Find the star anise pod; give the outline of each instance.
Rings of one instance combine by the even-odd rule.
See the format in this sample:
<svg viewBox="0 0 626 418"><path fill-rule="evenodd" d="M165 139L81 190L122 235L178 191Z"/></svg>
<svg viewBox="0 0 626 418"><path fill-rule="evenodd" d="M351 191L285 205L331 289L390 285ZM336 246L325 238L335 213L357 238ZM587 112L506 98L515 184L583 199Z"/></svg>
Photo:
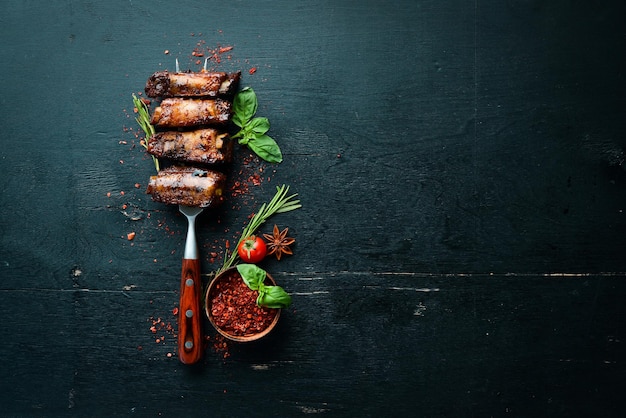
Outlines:
<svg viewBox="0 0 626 418"><path fill-rule="evenodd" d="M267 241L268 255L275 254L276 258L280 261L282 255L285 254L292 255L293 253L289 246L295 242L295 239L287 236L288 228L286 228L281 232L277 226L278 225L274 225L273 230L273 234L262 234Z"/></svg>

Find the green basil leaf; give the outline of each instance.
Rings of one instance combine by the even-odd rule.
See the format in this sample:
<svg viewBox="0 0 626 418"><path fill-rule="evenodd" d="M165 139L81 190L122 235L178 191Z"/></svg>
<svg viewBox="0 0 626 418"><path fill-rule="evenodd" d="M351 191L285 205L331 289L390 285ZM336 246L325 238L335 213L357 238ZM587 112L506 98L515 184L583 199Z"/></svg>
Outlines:
<svg viewBox="0 0 626 418"><path fill-rule="evenodd" d="M259 290L262 286L266 276L266 272L264 270L253 264L238 264L237 269L243 280L246 284L251 290Z"/></svg>
<svg viewBox="0 0 626 418"><path fill-rule="evenodd" d="M247 87L238 92L233 101L233 114L232 121L238 126L242 128L246 125L247 122L251 120L257 111L258 103L256 95L252 88Z"/></svg>
<svg viewBox="0 0 626 418"><path fill-rule="evenodd" d="M264 306L270 308L287 308L291 303L291 296L282 288L278 286L265 286L264 291L259 293L257 300L257 305Z"/></svg>
<svg viewBox="0 0 626 418"><path fill-rule="evenodd" d="M270 128L270 124L268 119L264 117L257 117L250 120L246 125L245 130L253 132L258 135L262 135L266 133Z"/></svg>
<svg viewBox="0 0 626 418"><path fill-rule="evenodd" d="M244 126L246 122L243 118L242 114L237 112L233 111L232 120L232 122L240 128Z"/></svg>
<svg viewBox="0 0 626 418"><path fill-rule="evenodd" d="M282 154L280 149L278 145L275 140L267 135L261 135L249 141L247 145L249 146L252 151L256 153L259 157L271 163L278 163L282 162Z"/></svg>
<svg viewBox="0 0 626 418"><path fill-rule="evenodd" d="M238 143L241 145L245 145L249 143L250 137L245 136L238 138ZM252 139L254 139L253 137Z"/></svg>
<svg viewBox="0 0 626 418"><path fill-rule="evenodd" d="M260 136L256 134L253 132L249 131L244 134L244 138L247 139L248 143L251 141L255 140Z"/></svg>

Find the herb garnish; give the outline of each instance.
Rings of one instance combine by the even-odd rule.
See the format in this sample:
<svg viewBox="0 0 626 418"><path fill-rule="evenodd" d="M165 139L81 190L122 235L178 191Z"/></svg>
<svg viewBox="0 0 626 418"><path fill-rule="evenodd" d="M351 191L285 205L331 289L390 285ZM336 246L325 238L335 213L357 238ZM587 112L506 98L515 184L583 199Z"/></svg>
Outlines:
<svg viewBox="0 0 626 418"><path fill-rule="evenodd" d="M247 145L256 154L261 158L271 163L280 163L282 160L282 154L278 145L275 140L266 134L269 130L270 126L269 119L262 117L254 117L257 111L258 103L256 95L253 89L249 87L246 87L238 92L233 101L233 115L232 120L234 124L241 128L233 137L241 145Z"/></svg>
<svg viewBox="0 0 626 418"><path fill-rule="evenodd" d="M237 269L242 278L245 283L251 290L255 290L259 293L256 301L256 305L271 308L287 308L291 303L291 297L284 289L279 286L265 285L264 281L266 277L266 271L253 264L237 264Z"/></svg>
<svg viewBox="0 0 626 418"><path fill-rule="evenodd" d="M133 103L136 110L138 116L135 119L145 134L145 139L141 141L141 145L146 149L148 149L148 141L155 133L154 127L151 123L151 119L149 113L148 107L144 101L138 98L133 93ZM153 154L152 157L157 173L160 169L159 166L159 161Z"/></svg>
<svg viewBox="0 0 626 418"><path fill-rule="evenodd" d="M287 212L297 209L301 207L300 201L295 198L297 194L286 196L289 190L289 186L283 185L277 187L276 193L269 203L263 203L256 214L252 218L248 224L244 229L234 251L227 257L225 256L224 265L215 273L218 274L233 265L237 259L238 255L237 249L240 243L253 234L268 218L274 214Z"/></svg>

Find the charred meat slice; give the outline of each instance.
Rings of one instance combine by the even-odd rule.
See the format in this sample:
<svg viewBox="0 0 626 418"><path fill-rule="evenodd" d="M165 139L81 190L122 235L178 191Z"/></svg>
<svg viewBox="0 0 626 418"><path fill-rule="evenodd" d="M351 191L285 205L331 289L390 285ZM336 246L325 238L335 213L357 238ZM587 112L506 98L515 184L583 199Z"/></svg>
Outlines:
<svg viewBox="0 0 626 418"><path fill-rule="evenodd" d="M197 72L176 72L160 71L154 73L148 80L146 84L145 91L148 97L205 97L232 96L237 88L241 74L240 72L231 73L221 72L209 72L205 71Z"/></svg>
<svg viewBox="0 0 626 418"><path fill-rule="evenodd" d="M222 173L210 170L200 169L195 167L179 166L173 166L160 170L157 176L151 176L147 189L147 193L151 194L154 201L170 204L175 204L200 207L204 208L217 206L222 202L226 176Z"/></svg>
<svg viewBox="0 0 626 418"><path fill-rule="evenodd" d="M227 122L231 116L231 104L229 101L220 99L194 99L168 98L163 100L160 104L154 111L150 122L157 127L166 128L188 127L200 125L223 124Z"/></svg>
<svg viewBox="0 0 626 418"><path fill-rule="evenodd" d="M227 163L232 161L232 142L229 138L229 134L220 132L214 129L207 128L190 131L171 131L161 132L151 137L148 143L148 153L160 158L166 158L178 161L189 162L194 162L206 164Z"/></svg>

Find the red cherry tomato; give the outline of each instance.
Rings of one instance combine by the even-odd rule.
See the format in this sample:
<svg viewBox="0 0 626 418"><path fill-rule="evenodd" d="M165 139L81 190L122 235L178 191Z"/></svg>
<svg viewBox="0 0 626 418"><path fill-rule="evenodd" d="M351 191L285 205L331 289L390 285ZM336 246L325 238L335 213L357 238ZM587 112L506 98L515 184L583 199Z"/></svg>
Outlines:
<svg viewBox="0 0 626 418"><path fill-rule="evenodd" d="M264 259L267 253L267 247L265 242L262 238L252 235L241 242L238 247L238 253L240 257L244 262L249 263L257 263Z"/></svg>

